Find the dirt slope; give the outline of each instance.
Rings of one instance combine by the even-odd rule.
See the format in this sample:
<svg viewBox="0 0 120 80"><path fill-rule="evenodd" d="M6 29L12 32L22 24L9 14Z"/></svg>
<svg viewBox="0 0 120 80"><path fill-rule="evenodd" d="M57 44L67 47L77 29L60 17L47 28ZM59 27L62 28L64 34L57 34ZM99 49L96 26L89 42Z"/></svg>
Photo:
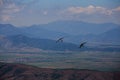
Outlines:
<svg viewBox="0 0 120 80"><path fill-rule="evenodd" d="M87 70L69 69L55 69L39 68L27 65L19 64L4 63L0 63L0 80L120 80L120 72L105 72L101 71Z"/></svg>

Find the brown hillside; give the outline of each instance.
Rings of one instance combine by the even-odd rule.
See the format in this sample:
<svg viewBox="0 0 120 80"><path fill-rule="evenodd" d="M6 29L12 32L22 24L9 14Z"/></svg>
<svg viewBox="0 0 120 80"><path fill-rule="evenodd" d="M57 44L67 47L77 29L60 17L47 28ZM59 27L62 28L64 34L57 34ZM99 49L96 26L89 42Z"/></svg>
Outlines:
<svg viewBox="0 0 120 80"><path fill-rule="evenodd" d="M120 72L106 72L100 71L86 70L70 69L55 69L39 68L27 65L20 64L4 63L0 63L0 80L120 80Z"/></svg>

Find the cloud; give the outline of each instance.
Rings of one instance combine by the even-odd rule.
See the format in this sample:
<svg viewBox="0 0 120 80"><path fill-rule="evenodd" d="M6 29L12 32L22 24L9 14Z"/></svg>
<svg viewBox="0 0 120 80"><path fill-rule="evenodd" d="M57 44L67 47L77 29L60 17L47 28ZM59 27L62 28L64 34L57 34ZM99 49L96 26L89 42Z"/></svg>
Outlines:
<svg viewBox="0 0 120 80"><path fill-rule="evenodd" d="M120 6L119 6L115 8L109 8L98 6L88 5L90 6L84 7L79 6L75 7L77 6L71 7L69 7L59 12L59 15L63 17L60 19L64 20L62 19L73 20L77 20L89 22L101 23L110 22L119 24L120 20Z"/></svg>
<svg viewBox="0 0 120 80"><path fill-rule="evenodd" d="M111 11L115 12L113 11L120 12L120 6L116 8Z"/></svg>
<svg viewBox="0 0 120 80"><path fill-rule="evenodd" d="M47 15L48 13L49 12L45 11L44 10L43 15Z"/></svg>
<svg viewBox="0 0 120 80"><path fill-rule="evenodd" d="M116 8L112 9L110 9L103 7L90 5L87 7L70 7L64 10L63 13L68 13L72 15L73 15L77 14L75 15L82 14L88 14L86 15L97 14L108 15L108 16L113 14L117 12L120 12L120 6Z"/></svg>
<svg viewBox="0 0 120 80"><path fill-rule="evenodd" d="M13 3L14 0L0 0L0 6L3 5L5 5Z"/></svg>
<svg viewBox="0 0 120 80"><path fill-rule="evenodd" d="M79 14L84 13L89 15L92 14L100 14L111 15L112 13L112 11L106 8L98 6L89 5L88 7L68 7L70 8L66 9L66 12L68 12L72 14Z"/></svg>
<svg viewBox="0 0 120 80"><path fill-rule="evenodd" d="M4 10L3 8L2 13L7 14L16 13L22 10L22 7L18 6L17 6L13 3L11 4L7 5L9 6L4 7Z"/></svg>
<svg viewBox="0 0 120 80"><path fill-rule="evenodd" d="M11 19L13 17L10 17L14 14L16 14L24 9L25 6L23 5L18 5L14 2L12 1L14 0L0 0L0 13L1 17L0 15L0 21L7 21Z"/></svg>
<svg viewBox="0 0 120 80"><path fill-rule="evenodd" d="M3 0L0 0L0 5L4 4L3 3Z"/></svg>
<svg viewBox="0 0 120 80"><path fill-rule="evenodd" d="M8 15L2 15L1 17L3 22L4 20L5 22L10 20L11 17Z"/></svg>

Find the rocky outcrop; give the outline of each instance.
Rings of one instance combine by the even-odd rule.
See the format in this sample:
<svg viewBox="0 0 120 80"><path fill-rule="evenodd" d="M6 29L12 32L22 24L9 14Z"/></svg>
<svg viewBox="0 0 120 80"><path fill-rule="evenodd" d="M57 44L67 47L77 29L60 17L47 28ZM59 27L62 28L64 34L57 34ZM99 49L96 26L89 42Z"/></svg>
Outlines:
<svg viewBox="0 0 120 80"><path fill-rule="evenodd" d="M93 70L89 70L73 69L56 69L40 68L36 67L27 65L20 64L6 63L0 63L0 80L120 80L120 73L119 71L111 72L97 71Z"/></svg>

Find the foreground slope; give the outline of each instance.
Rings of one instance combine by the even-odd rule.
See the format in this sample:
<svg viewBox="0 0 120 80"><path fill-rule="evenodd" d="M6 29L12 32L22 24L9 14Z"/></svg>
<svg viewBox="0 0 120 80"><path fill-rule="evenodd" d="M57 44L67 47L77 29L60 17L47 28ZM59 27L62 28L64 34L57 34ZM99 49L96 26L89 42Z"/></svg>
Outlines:
<svg viewBox="0 0 120 80"><path fill-rule="evenodd" d="M21 64L5 63L0 63L0 80L120 80L120 72L105 72L99 71L89 70L85 70L69 69L53 69L39 68L31 66Z"/></svg>

